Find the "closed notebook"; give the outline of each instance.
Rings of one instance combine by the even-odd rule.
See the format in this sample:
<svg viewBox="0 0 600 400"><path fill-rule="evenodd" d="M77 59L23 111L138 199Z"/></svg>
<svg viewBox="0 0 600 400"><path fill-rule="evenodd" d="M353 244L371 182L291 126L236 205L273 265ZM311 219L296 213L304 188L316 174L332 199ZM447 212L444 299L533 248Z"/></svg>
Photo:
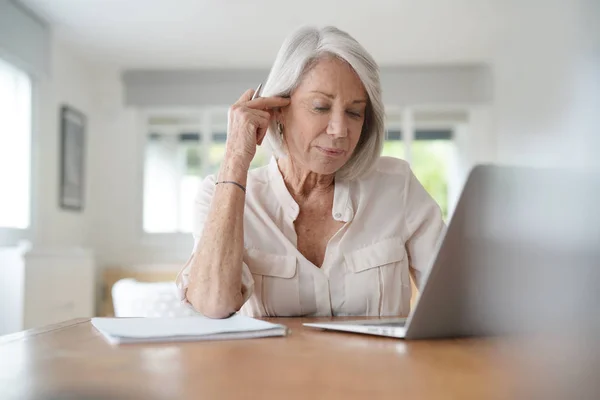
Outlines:
<svg viewBox="0 0 600 400"><path fill-rule="evenodd" d="M92 318L92 324L105 338L109 342L113 344L162 342L216 340L239 339L284 336L288 333L288 329L283 325L271 323L239 315L235 315L226 319L212 319L200 316L173 318Z"/></svg>

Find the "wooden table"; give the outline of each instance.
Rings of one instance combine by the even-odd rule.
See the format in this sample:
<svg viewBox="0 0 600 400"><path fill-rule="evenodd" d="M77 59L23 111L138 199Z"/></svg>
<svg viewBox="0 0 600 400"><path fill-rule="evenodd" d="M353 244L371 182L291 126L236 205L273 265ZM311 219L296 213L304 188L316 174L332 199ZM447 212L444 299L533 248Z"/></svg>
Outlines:
<svg viewBox="0 0 600 400"><path fill-rule="evenodd" d="M597 343L592 347L581 341L572 341L570 347L553 340L533 340L529 338L502 338L411 341L316 330L302 327L301 323L325 319L272 319L291 327L292 335L282 338L164 344L110 346L85 318L42 328L0 337L0 399L150 399L290 399L334 398L349 399L369 398L412 399L468 399L599 398L600 360Z"/></svg>

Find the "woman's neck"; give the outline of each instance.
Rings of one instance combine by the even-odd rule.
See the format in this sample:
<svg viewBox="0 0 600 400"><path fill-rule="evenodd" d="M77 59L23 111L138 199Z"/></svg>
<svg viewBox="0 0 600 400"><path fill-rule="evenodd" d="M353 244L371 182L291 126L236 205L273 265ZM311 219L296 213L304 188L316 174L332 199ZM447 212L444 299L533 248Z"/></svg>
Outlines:
<svg viewBox="0 0 600 400"><path fill-rule="evenodd" d="M303 200L309 198L315 194L319 195L330 193L334 188L334 174L325 175L316 173L300 166L292 160L290 156L278 158L277 162L287 188L294 199L299 200Z"/></svg>

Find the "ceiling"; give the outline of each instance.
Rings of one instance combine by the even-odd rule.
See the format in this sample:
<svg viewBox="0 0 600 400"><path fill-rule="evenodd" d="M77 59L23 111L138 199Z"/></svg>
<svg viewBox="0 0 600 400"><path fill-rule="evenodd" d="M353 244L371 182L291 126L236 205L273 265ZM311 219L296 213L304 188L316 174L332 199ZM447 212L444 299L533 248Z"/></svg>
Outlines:
<svg viewBox="0 0 600 400"><path fill-rule="evenodd" d="M50 24L55 35L89 59L120 68L245 68L270 66L284 37L297 27L303 25L334 25L349 32L367 48L381 65L437 63L468 63L488 61L492 57L495 28L495 2L491 0L422 0L418 1L350 0L345 1L313 0L293 1L271 0L21 0L25 5Z"/></svg>

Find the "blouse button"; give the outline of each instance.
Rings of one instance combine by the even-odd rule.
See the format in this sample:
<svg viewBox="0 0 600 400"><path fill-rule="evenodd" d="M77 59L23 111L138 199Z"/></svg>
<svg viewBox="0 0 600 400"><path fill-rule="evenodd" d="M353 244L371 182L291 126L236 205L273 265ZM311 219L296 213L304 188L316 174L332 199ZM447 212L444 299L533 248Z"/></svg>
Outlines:
<svg viewBox="0 0 600 400"><path fill-rule="evenodd" d="M340 214L342 213L337 212L339 213L335 213L334 217L337 219L340 219L342 215Z"/></svg>

